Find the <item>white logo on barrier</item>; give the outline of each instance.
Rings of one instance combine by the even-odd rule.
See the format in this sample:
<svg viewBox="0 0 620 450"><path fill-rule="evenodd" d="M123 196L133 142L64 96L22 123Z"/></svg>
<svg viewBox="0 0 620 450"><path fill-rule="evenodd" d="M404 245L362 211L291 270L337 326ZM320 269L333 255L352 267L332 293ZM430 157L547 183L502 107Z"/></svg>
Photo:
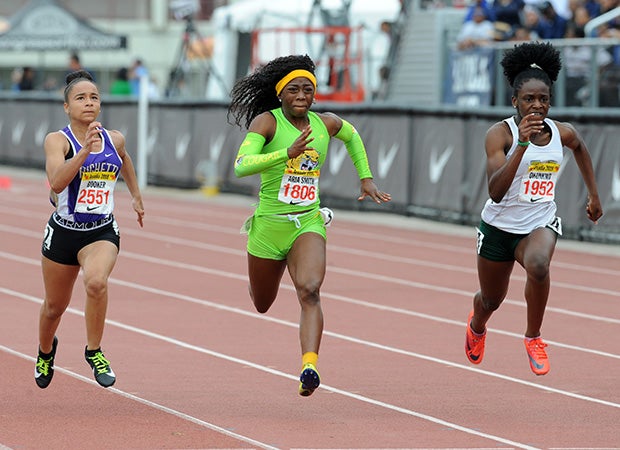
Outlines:
<svg viewBox="0 0 620 450"><path fill-rule="evenodd" d="M46 136L49 129L49 122L47 121L43 121L37 128L35 132L35 144L40 147L43 145L45 137Z"/></svg>
<svg viewBox="0 0 620 450"><path fill-rule="evenodd" d="M180 136L177 136L175 154L177 160L180 160L184 158L187 152L191 138L191 133L187 132Z"/></svg>
<svg viewBox="0 0 620 450"><path fill-rule="evenodd" d="M21 142L26 123L25 120L19 120L13 129L12 136L12 144L17 145Z"/></svg>
<svg viewBox="0 0 620 450"><path fill-rule="evenodd" d="M378 172L379 178L383 179L386 178L399 149L399 144L394 143L386 153L386 151L383 145L379 148L378 165Z"/></svg>
<svg viewBox="0 0 620 450"><path fill-rule="evenodd" d="M452 153L454 148L453 146L448 146L443 152L439 157L438 157L436 148L433 148L430 155L429 170L429 176L431 183L436 184L439 180Z"/></svg>
<svg viewBox="0 0 620 450"><path fill-rule="evenodd" d="M612 185L611 189L612 193L612 197L614 201L620 201L620 165L618 160L616 160L614 166L612 178Z"/></svg>
<svg viewBox="0 0 620 450"><path fill-rule="evenodd" d="M347 154L346 146L339 146L330 151L330 157L329 172L333 175L338 174L345 158Z"/></svg>
<svg viewBox="0 0 620 450"><path fill-rule="evenodd" d="M154 150L157 143L159 131L159 128L153 128L149 134L148 138L147 139L147 153L148 155L152 154Z"/></svg>
<svg viewBox="0 0 620 450"><path fill-rule="evenodd" d="M216 138L212 140L209 151L210 153L210 161L218 161L223 148L226 137L224 134L219 134Z"/></svg>

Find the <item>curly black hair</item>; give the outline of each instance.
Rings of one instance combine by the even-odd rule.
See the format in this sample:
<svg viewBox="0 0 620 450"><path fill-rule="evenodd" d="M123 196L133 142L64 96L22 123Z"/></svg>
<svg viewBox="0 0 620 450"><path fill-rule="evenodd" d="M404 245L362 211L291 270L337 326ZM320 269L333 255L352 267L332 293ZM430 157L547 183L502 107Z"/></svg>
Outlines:
<svg viewBox="0 0 620 450"><path fill-rule="evenodd" d="M525 81L532 79L537 79L543 81L550 89L556 80L562 65L560 52L549 43L537 42L526 42L506 51L501 62L507 81L513 89L515 97Z"/></svg>
<svg viewBox="0 0 620 450"><path fill-rule="evenodd" d="M247 128L255 117L263 112L280 107L280 103L276 93L275 86L282 78L292 71L298 69L306 70L313 74L315 73L315 64L308 55L290 55L277 58L258 68L251 74L237 81L230 94L231 102L228 109L227 120L231 124L231 116L240 128L243 124Z"/></svg>
<svg viewBox="0 0 620 450"><path fill-rule="evenodd" d="M65 101L67 103L69 94L72 88L77 82L82 81L89 81L96 84L93 77L88 71L84 70L80 70L71 72L66 75L65 80L66 85L64 91L64 97Z"/></svg>

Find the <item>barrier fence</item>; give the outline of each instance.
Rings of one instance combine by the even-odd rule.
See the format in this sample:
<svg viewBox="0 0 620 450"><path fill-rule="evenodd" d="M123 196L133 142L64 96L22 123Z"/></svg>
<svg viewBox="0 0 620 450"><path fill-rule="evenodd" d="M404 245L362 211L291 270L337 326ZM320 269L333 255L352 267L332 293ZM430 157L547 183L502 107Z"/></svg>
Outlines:
<svg viewBox="0 0 620 450"><path fill-rule="evenodd" d="M375 179L380 188L392 194L393 202L379 207L370 202L358 203L359 181L344 146L339 140L332 140L321 178L321 197L324 204L338 208L386 211L455 223L476 224L487 195L484 143L485 131L493 123L514 113L512 108L476 109L450 107L426 109L370 105L317 104L315 109L334 111L354 124L364 140ZM206 184L216 184L219 191L255 195L260 177L235 178L233 163L244 132L226 121L226 104L202 102L191 103L169 102L150 103L146 147L146 170L149 184L187 188L198 188ZM557 190L558 215L562 216L566 237L601 242L620 243L620 110L573 110L553 109L553 119L572 122L587 142L592 158L605 214L597 226L592 226L585 215L586 189L570 151L566 151ZM43 140L47 133L64 127L67 123L60 96L47 97L0 94L0 163L40 168L44 166ZM120 130L126 137L127 148L135 163L138 144L138 104L130 100L105 99L100 118L106 128Z"/></svg>

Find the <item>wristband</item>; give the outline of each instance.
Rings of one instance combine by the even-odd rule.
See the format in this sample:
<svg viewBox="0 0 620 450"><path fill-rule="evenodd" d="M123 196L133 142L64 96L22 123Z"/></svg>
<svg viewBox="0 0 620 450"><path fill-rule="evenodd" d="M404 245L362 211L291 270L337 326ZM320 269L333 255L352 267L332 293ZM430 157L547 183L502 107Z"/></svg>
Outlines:
<svg viewBox="0 0 620 450"><path fill-rule="evenodd" d="M518 141L518 146L525 147L526 147L530 145L530 141L527 141L523 142L519 140Z"/></svg>

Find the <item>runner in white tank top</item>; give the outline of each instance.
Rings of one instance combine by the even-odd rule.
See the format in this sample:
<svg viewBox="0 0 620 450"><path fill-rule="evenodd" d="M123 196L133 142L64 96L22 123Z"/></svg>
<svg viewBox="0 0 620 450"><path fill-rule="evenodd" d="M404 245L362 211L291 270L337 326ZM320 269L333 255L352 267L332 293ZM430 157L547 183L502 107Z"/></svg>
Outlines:
<svg viewBox="0 0 620 450"><path fill-rule="evenodd" d="M552 120L545 118L545 122L551 131L551 139L547 145L537 145L532 143L526 148L509 189L500 202L495 202L491 199L487 200L481 215L482 220L491 225L508 232L518 234L526 234L537 228L545 226L554 220L557 207L554 200L558 175L563 158L563 148L558 128ZM503 121L510 127L513 143L506 155L507 160L518 150L519 131L514 116Z"/></svg>
<svg viewBox="0 0 620 450"><path fill-rule="evenodd" d="M466 357L474 364L480 364L484 355L487 322L506 296L515 260L524 267L527 277L524 295L527 305L527 324L524 335L524 342L531 370L537 375L545 375L550 369L545 349L546 345L540 337L543 318L550 290L549 267L561 227L559 219L555 217L556 206L554 201L558 174L562 161L562 153L564 146L572 151L588 192L586 211L588 218L595 223L603 214L595 180L591 159L586 144L572 125L551 120L547 116L550 106L552 86L561 68L560 53L549 43L526 42L506 52L501 62L508 82L513 89L512 104L515 109L515 117L493 124L487 132L485 144L489 198L482 212L477 245L477 261L480 289L474 296L473 308L468 317L465 344Z"/></svg>

